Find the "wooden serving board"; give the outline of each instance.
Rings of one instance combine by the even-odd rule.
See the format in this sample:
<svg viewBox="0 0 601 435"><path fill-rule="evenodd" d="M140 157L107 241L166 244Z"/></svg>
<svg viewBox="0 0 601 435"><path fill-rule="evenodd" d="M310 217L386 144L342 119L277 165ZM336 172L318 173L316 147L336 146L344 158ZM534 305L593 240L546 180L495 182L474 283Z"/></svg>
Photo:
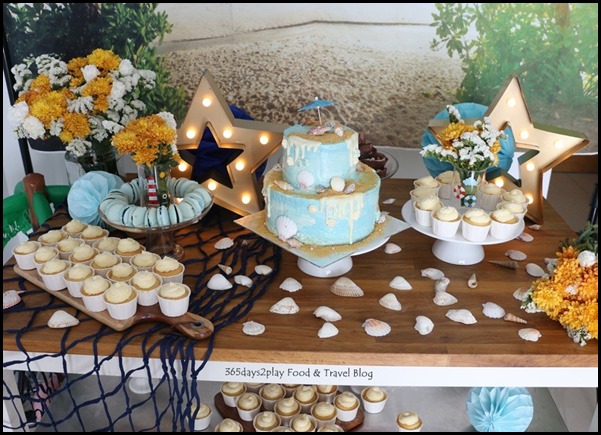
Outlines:
<svg viewBox="0 0 601 435"><path fill-rule="evenodd" d="M229 418L241 423L245 432L256 432L251 421L245 421L241 419L236 408L226 405L220 392L214 396L214 402L215 406L223 418ZM346 433L358 427L364 422L364 412L359 408L356 418L349 422L343 422L337 419L335 423L341 427Z"/></svg>
<svg viewBox="0 0 601 435"><path fill-rule="evenodd" d="M16 265L12 268L16 274L24 278L37 286L98 321L108 326L117 331L123 331L136 324L148 322L156 322L165 323L171 326L189 338L196 340L201 340L209 337L213 332L213 324L207 319L189 312L177 317L167 317L161 313L158 304L146 307L138 305L136 313L133 317L125 320L117 320L111 317L107 310L100 312L91 312L85 306L82 299L71 296L67 289L56 291L51 291L46 288L42 279L35 269L26 271Z"/></svg>

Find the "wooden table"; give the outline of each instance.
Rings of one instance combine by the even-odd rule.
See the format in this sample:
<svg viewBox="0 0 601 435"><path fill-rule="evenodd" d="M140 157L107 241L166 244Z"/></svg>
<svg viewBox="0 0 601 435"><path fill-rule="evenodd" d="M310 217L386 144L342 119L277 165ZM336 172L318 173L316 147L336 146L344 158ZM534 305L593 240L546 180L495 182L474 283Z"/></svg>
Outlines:
<svg viewBox="0 0 601 435"><path fill-rule="evenodd" d="M245 319L263 323L267 329L265 334L253 338L241 333L242 321L224 329L217 337L210 361L199 377L208 380L251 380L255 382L276 382L360 385L435 386L467 386L484 385L597 387L598 345L593 339L584 348L573 343L561 326L542 313L525 314L512 294L516 288L529 286L533 279L525 270L525 263L532 262L542 265L545 257L554 257L559 241L575 235L553 209L545 202L545 223L540 231L527 230L536 238L531 244L516 239L500 245L485 246L486 259L482 263L470 266L449 265L435 258L430 251L434 240L411 229L393 236L390 241L402 246L402 252L393 255L385 254L383 248L354 258L354 268L346 275L366 291L364 298L350 299L334 296L329 289L335 278L316 278L305 275L297 268L295 256L283 253L281 270L266 294L258 301ZM523 325L487 318L482 314L481 304L491 301L528 320L528 326L537 328L543 336L537 343L523 341L517 333ZM434 281L420 277L420 270L427 267L440 268L451 281L448 291L458 298L459 303L451 307L439 307L432 303ZM22 342L31 356L56 352L61 331L46 329L24 335ZM410 180L384 180L380 199L396 197L396 203L381 208L398 218L412 184ZM320 305L331 306L343 316L336 325L341 332L336 337L325 340L317 338L317 331L324 322L311 314ZM69 372L77 373L88 369L93 359L91 345L85 342L74 347L66 358ZM490 264L487 260L502 260L507 249L520 249L529 255L517 271ZM365 335L361 325L369 317L385 320L393 327L388 337L376 338ZM285 296L292 296L301 308L296 315L279 315L268 312L271 305ZM468 326L452 322L444 316L449 308L467 308L473 312L479 323ZM396 293L402 305L402 312L387 311L378 304L380 297L389 292ZM436 325L431 335L421 336L414 329L416 315L427 315ZM22 358L12 335L3 334L4 361ZM134 367L140 356L139 341L134 341L124 349L125 364ZM287 277L294 277L302 283L304 289L291 295L277 287ZM414 286L412 291L394 291L387 285L397 274L404 277ZM71 339L87 336L99 327L95 320L72 329ZM100 342L98 352L102 354L113 350L120 334L113 334ZM45 362L44 367L28 366L31 370L63 371L62 361L57 357L54 362ZM4 314L4 328L17 327L24 319ZM467 280L473 272L477 274L479 285L476 289L467 288ZM195 345L197 359L201 359L206 349L206 341ZM4 276L12 275L11 269L5 269ZM115 374L120 373L115 361ZM42 314L38 321L47 321ZM162 370L157 364L152 370ZM26 368L13 365L12 369Z"/></svg>

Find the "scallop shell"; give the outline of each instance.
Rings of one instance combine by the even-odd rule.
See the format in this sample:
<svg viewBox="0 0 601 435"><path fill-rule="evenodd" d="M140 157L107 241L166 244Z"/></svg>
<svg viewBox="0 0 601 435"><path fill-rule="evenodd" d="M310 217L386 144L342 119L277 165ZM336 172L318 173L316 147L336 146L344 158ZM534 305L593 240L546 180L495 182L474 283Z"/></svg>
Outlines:
<svg viewBox="0 0 601 435"><path fill-rule="evenodd" d="M306 170L301 170L297 175L297 181L301 189L306 189L314 185L314 177L312 173Z"/></svg>
<svg viewBox="0 0 601 435"><path fill-rule="evenodd" d="M294 292L298 291L302 288L302 284L298 281L292 277L288 277L290 278L286 278L280 285L279 288L286 291L290 292Z"/></svg>
<svg viewBox="0 0 601 435"><path fill-rule="evenodd" d="M285 191L294 191L294 187L292 185L285 181L281 180L275 180L274 183L275 184L281 189Z"/></svg>
<svg viewBox="0 0 601 435"><path fill-rule="evenodd" d="M434 295L433 302L438 306L449 306L454 304L458 302L457 298L452 295L449 293L442 291L440 292L436 292L435 297Z"/></svg>
<svg viewBox="0 0 601 435"><path fill-rule="evenodd" d="M256 336L260 335L264 333L266 329L264 325L260 323L253 321L249 321L244 323L243 322L243 326L242 330L244 334L251 336Z"/></svg>
<svg viewBox="0 0 601 435"><path fill-rule="evenodd" d="M330 179L330 187L336 192L341 192L343 191L345 186L345 182L343 178L336 176L335 176Z"/></svg>
<svg viewBox="0 0 601 435"><path fill-rule="evenodd" d="M255 267L255 272L260 275L269 275L272 271L273 269L270 267L266 265L258 265L256 266Z"/></svg>
<svg viewBox="0 0 601 435"><path fill-rule="evenodd" d="M294 300L290 297L285 297L276 303L270 308L270 312L278 314L293 314L298 313L300 309Z"/></svg>
<svg viewBox="0 0 601 435"><path fill-rule="evenodd" d="M219 274L214 274L207 283L207 287L212 290L221 291L231 289L233 286L223 275Z"/></svg>
<svg viewBox="0 0 601 435"><path fill-rule="evenodd" d="M389 198L384 200L383 199L382 204L388 205L392 205L396 200L396 198Z"/></svg>
<svg viewBox="0 0 601 435"><path fill-rule="evenodd" d="M226 275L228 275L232 273L232 269L231 267L226 265L218 264L218 268L223 271Z"/></svg>
<svg viewBox="0 0 601 435"><path fill-rule="evenodd" d="M416 323L414 327L414 329L416 329L420 335L427 335L433 330L434 326L433 322L428 317L424 316L417 316L416 319Z"/></svg>
<svg viewBox="0 0 601 435"><path fill-rule="evenodd" d="M473 273L470 277L467 282L468 287L474 289L472 288L476 288L478 285L478 283L477 278L475 273Z"/></svg>
<svg viewBox="0 0 601 435"><path fill-rule="evenodd" d="M506 256L513 260L520 261L524 261L527 257L527 255L521 251L517 250L509 250L505 252Z"/></svg>
<svg viewBox="0 0 601 435"><path fill-rule="evenodd" d="M330 291L336 295L346 297L361 297L365 295L362 289L350 279L345 277L340 277L334 282L330 288Z"/></svg>
<svg viewBox="0 0 601 435"><path fill-rule="evenodd" d="M444 273L438 269L434 268L428 268L421 270L421 276L424 277L434 280L439 280L444 277Z"/></svg>
<svg viewBox="0 0 601 435"><path fill-rule="evenodd" d="M10 290L3 292L3 310L6 309L10 308L20 303L21 302L21 298L18 291L13 290Z"/></svg>
<svg viewBox="0 0 601 435"><path fill-rule="evenodd" d="M541 225L537 224L531 224L533 225L529 225L528 228L535 231L539 231L542 227Z"/></svg>
<svg viewBox="0 0 601 435"><path fill-rule="evenodd" d="M380 298L379 300L379 304L385 308L395 311L401 311L402 307L395 294L391 293L389 293Z"/></svg>
<svg viewBox="0 0 601 435"><path fill-rule="evenodd" d="M442 278L436 281L434 287L435 292L446 292L448 287L450 283L450 279L446 277L442 277Z"/></svg>
<svg viewBox="0 0 601 435"><path fill-rule="evenodd" d="M382 337L388 335L391 331L390 325L385 322L371 318L367 318L362 326L367 334L374 337Z"/></svg>
<svg viewBox="0 0 601 435"><path fill-rule="evenodd" d="M504 267L514 270L516 270L519 268L519 264L514 260L489 260L489 263L495 264Z"/></svg>
<svg viewBox="0 0 601 435"><path fill-rule="evenodd" d="M325 339L326 338L330 338L336 336L339 332L338 328L333 324L329 322L325 322L321 328L319 329L317 334L319 338Z"/></svg>
<svg viewBox="0 0 601 435"><path fill-rule="evenodd" d="M224 250L229 248L233 246L234 243L232 239L228 237L224 237L218 241L214 244L214 247L219 250Z"/></svg>
<svg viewBox="0 0 601 435"><path fill-rule="evenodd" d="M394 289L399 290L412 290L412 286L411 285L404 277L400 276L396 276L390 281L389 286Z"/></svg>
<svg viewBox="0 0 601 435"><path fill-rule="evenodd" d="M461 323L468 325L477 323L477 321L473 315L469 310L465 309L460 309L456 310L450 310L446 313L446 317L456 322Z"/></svg>
<svg viewBox="0 0 601 435"><path fill-rule="evenodd" d="M537 329L533 328L523 328L518 331L518 335L523 339L527 341L537 342L542 335Z"/></svg>
<svg viewBox="0 0 601 435"><path fill-rule="evenodd" d="M527 263L526 268L527 273L534 277L542 277L546 275L546 273L541 267L536 264L532 263Z"/></svg>
<svg viewBox="0 0 601 435"><path fill-rule="evenodd" d="M385 253L390 254L394 254L400 252L401 252L401 247L396 244L392 243L387 243L385 246Z"/></svg>
<svg viewBox="0 0 601 435"><path fill-rule="evenodd" d="M303 243L294 238L293 238L286 240L286 242L290 247L295 248L299 248L304 245L303 244Z"/></svg>
<svg viewBox="0 0 601 435"><path fill-rule="evenodd" d="M236 275L234 278L234 282L239 285L245 286L250 288L254 285L253 281L248 277L244 275Z"/></svg>
<svg viewBox="0 0 601 435"><path fill-rule="evenodd" d="M48 321L47 326L54 329L62 328L66 328L78 325L80 322L79 320L67 312L62 310L57 310L59 311L54 312Z"/></svg>
<svg viewBox="0 0 601 435"><path fill-rule="evenodd" d="M353 193L356 189L355 183L348 183L350 184L346 185L343 191L344 194L349 194Z"/></svg>
<svg viewBox="0 0 601 435"><path fill-rule="evenodd" d="M286 241L294 236L298 232L298 228L295 222L286 216L279 216L276 221L276 228L279 240Z"/></svg>
<svg viewBox="0 0 601 435"><path fill-rule="evenodd" d="M506 313L504 309L502 307L495 303L489 302L485 302L487 303L482 304L483 310L482 310L484 315L490 318L496 319L504 317Z"/></svg>
<svg viewBox="0 0 601 435"><path fill-rule="evenodd" d="M377 224L381 224L385 222L389 213L387 212L381 212L379 217L378 218L376 222Z"/></svg>
<svg viewBox="0 0 601 435"><path fill-rule="evenodd" d="M320 306L312 313L318 318L320 318L328 322L334 322L342 319L342 316L337 312L331 308L326 306Z"/></svg>
<svg viewBox="0 0 601 435"><path fill-rule="evenodd" d="M521 233L521 234L517 236L517 240L518 239L525 242L532 242L534 239L534 237L528 233L524 232Z"/></svg>
<svg viewBox="0 0 601 435"><path fill-rule="evenodd" d="M529 296L531 292L531 288L517 288L513 293L514 298L520 301L522 301L526 300Z"/></svg>
<svg viewBox="0 0 601 435"><path fill-rule="evenodd" d="M510 322L523 324L527 324L527 321L511 313L507 313L503 318L505 321Z"/></svg>

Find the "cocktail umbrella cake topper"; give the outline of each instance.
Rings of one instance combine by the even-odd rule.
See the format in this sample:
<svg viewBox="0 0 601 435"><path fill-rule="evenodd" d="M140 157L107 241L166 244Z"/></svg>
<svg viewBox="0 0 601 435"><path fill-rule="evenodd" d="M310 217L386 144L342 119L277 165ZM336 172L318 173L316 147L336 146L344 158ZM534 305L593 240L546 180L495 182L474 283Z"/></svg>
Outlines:
<svg viewBox="0 0 601 435"><path fill-rule="evenodd" d="M316 97L314 101L298 109L299 112L317 109L319 121L319 125L323 125L321 117L321 113L320 109L322 108L331 106L335 104L335 102L334 101L326 100L322 100L318 98L320 97Z"/></svg>

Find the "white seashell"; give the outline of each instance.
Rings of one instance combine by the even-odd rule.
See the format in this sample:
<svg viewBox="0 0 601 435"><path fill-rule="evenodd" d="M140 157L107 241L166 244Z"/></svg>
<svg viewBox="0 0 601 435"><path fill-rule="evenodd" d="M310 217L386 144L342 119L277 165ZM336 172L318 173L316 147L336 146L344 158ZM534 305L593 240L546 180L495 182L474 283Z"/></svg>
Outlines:
<svg viewBox="0 0 601 435"><path fill-rule="evenodd" d="M537 342L542 335L537 329L533 328L523 328L518 331L518 335L523 339L527 341Z"/></svg>
<svg viewBox="0 0 601 435"><path fill-rule="evenodd" d="M286 240L286 242L290 247L295 248L299 248L304 245L303 244L303 243L294 238L293 238Z"/></svg>
<svg viewBox="0 0 601 435"><path fill-rule="evenodd" d="M307 189L312 186L313 186L314 182L314 177L311 172L310 172L306 170L301 170L297 175L297 181L301 189Z"/></svg>
<svg viewBox="0 0 601 435"><path fill-rule="evenodd" d="M385 308L395 311L401 311L402 307L395 294L391 293L389 293L380 298L379 300L379 304Z"/></svg>
<svg viewBox="0 0 601 435"><path fill-rule="evenodd" d="M412 286L411 285L404 277L400 276L396 276L390 281L389 286L394 289L399 290L412 290Z"/></svg>
<svg viewBox="0 0 601 435"><path fill-rule="evenodd" d="M389 198L387 199L382 201L382 204L389 205L393 204L395 202L396 198Z"/></svg>
<svg viewBox="0 0 601 435"><path fill-rule="evenodd" d="M219 269L220 269L227 275L231 274L232 273L232 269L231 267L226 265L218 264Z"/></svg>
<svg viewBox="0 0 601 435"><path fill-rule="evenodd" d="M293 278L289 277L290 278L286 278L280 285L279 288L289 292L295 292L301 289L302 289L302 285L300 282Z"/></svg>
<svg viewBox="0 0 601 435"><path fill-rule="evenodd" d="M532 242L534 239L534 237L528 233L524 232L521 233L521 234L517 236L517 240L518 239L525 242Z"/></svg>
<svg viewBox="0 0 601 435"><path fill-rule="evenodd" d="M327 188L321 185L320 185L316 187L316 193L319 194L320 194L324 193L327 189Z"/></svg>
<svg viewBox="0 0 601 435"><path fill-rule="evenodd" d="M533 225L529 225L528 228L535 231L539 231L542 227L541 225L537 224L531 224Z"/></svg>
<svg viewBox="0 0 601 435"><path fill-rule="evenodd" d="M293 314L298 313L300 309L294 300L290 297L285 297L276 303L270 308L270 312L278 314Z"/></svg>
<svg viewBox="0 0 601 435"><path fill-rule="evenodd" d="M385 253L390 254L394 254L396 253L401 252L401 247L396 244L392 243L387 243L385 246Z"/></svg>
<svg viewBox="0 0 601 435"><path fill-rule="evenodd" d="M385 322L376 319L370 318L366 319L362 326L367 334L374 337L380 337L388 335L391 331L390 325Z"/></svg>
<svg viewBox="0 0 601 435"><path fill-rule="evenodd" d="M312 313L318 318L320 318L328 322L334 322L342 319L342 316L337 312L331 308L326 306L320 306Z"/></svg>
<svg viewBox="0 0 601 435"><path fill-rule="evenodd" d="M329 322L325 322L322 327L318 330L318 337L323 339L328 338L330 338L336 336L339 332L338 328L333 324Z"/></svg>
<svg viewBox="0 0 601 435"><path fill-rule="evenodd" d="M379 217L378 218L376 222L377 224L381 224L385 222L389 213L387 212L381 212Z"/></svg>
<svg viewBox="0 0 601 435"><path fill-rule="evenodd" d="M477 278L475 273L473 273L468 280L467 284L469 288L475 288L479 285L478 284Z"/></svg>
<svg viewBox="0 0 601 435"><path fill-rule="evenodd" d="M527 255L521 251L517 250L509 250L505 252L506 256L513 260L520 261L524 261L527 257Z"/></svg>
<svg viewBox="0 0 601 435"><path fill-rule="evenodd" d="M356 164L356 171L359 172L365 172L366 168L366 164L365 166L364 164L360 162Z"/></svg>
<svg viewBox="0 0 601 435"><path fill-rule="evenodd" d="M556 258L550 258L546 257L545 259L544 257L544 263L547 265L552 265L554 268L557 264L558 259Z"/></svg>
<svg viewBox="0 0 601 435"><path fill-rule="evenodd" d="M434 280L439 280L444 277L444 273L441 271L435 268L428 268L421 270L421 276L424 277Z"/></svg>
<svg viewBox="0 0 601 435"><path fill-rule="evenodd" d="M272 168L273 171L277 172L281 172L283 169L283 167L278 163L276 163ZM282 142L282 145L283 147L285 138ZM287 141L286 142L287 144Z"/></svg>
<svg viewBox="0 0 601 435"><path fill-rule="evenodd" d="M60 328L65 328L75 326L81 322L79 320L70 314L62 310L58 310L51 316L47 323L48 327L55 329Z"/></svg>
<svg viewBox="0 0 601 435"><path fill-rule="evenodd" d="M449 284L450 284L450 279L446 277L442 277L442 278L436 281L434 287L435 292L446 292Z"/></svg>
<svg viewBox="0 0 601 435"><path fill-rule="evenodd" d="M212 290L216 290L219 291L231 289L233 286L223 275L219 274L214 274L207 283L207 287Z"/></svg>
<svg viewBox="0 0 601 435"><path fill-rule="evenodd" d="M489 260L490 263L495 264L499 266L508 268L513 270L517 270L519 268L519 264L514 260Z"/></svg>
<svg viewBox="0 0 601 435"><path fill-rule="evenodd" d="M334 132L337 136L342 137L344 135L344 131L342 127L338 126L337 125L334 129Z"/></svg>
<svg viewBox="0 0 601 435"><path fill-rule="evenodd" d="M293 191L295 190L293 186L287 182L283 180L275 180L274 183L275 184L281 189L285 191Z"/></svg>
<svg viewBox="0 0 601 435"><path fill-rule="evenodd" d="M264 333L266 329L264 325L260 323L253 321L249 321L244 323L243 322L243 326L242 330L244 334L251 336L255 336L260 335Z"/></svg>
<svg viewBox="0 0 601 435"><path fill-rule="evenodd" d="M250 288L254 285L253 281L248 277L244 275L236 275L234 278L234 282L239 285L245 286Z"/></svg>
<svg viewBox="0 0 601 435"><path fill-rule="evenodd" d="M541 267L536 264L532 263L527 263L526 268L527 273L534 277L542 277L546 275L546 273Z"/></svg>
<svg viewBox="0 0 601 435"><path fill-rule="evenodd" d="M340 277L334 282L330 288L330 291L336 295L346 297L361 297L365 295L362 289L350 279L345 277Z"/></svg>
<svg viewBox="0 0 601 435"><path fill-rule="evenodd" d="M356 188L355 183L348 183L350 184L346 185L343 191L344 194L350 194L354 192Z"/></svg>
<svg viewBox="0 0 601 435"><path fill-rule="evenodd" d="M598 261L597 257L594 252L586 250L580 252L577 258L580 267L587 268L594 266Z"/></svg>
<svg viewBox="0 0 601 435"><path fill-rule="evenodd" d="M424 316L417 316L416 319L416 323L414 327L414 329L416 329L420 335L427 335L433 330L434 326L433 322L428 317Z"/></svg>
<svg viewBox="0 0 601 435"><path fill-rule="evenodd" d="M272 271L273 269L270 267L266 265L257 265L255 268L255 272L260 275L269 275Z"/></svg>
<svg viewBox="0 0 601 435"><path fill-rule="evenodd" d="M469 310L465 309L460 309L456 310L450 310L446 313L446 317L456 322L461 323L468 325L477 323L477 321L473 315Z"/></svg>
<svg viewBox="0 0 601 435"><path fill-rule="evenodd" d="M346 183L345 182L343 178L336 176L335 176L330 179L330 187L336 192L342 192L344 189Z"/></svg>
<svg viewBox="0 0 601 435"><path fill-rule="evenodd" d="M214 246L216 249L221 250L227 249L233 246L234 243L232 239L228 237L224 237L215 243Z"/></svg>
<svg viewBox="0 0 601 435"><path fill-rule="evenodd" d="M513 293L513 297L518 300L522 301L526 300L529 296L531 292L532 288L531 287L529 288L520 288L516 289Z"/></svg>
<svg viewBox="0 0 601 435"><path fill-rule="evenodd" d="M286 216L279 216L276 221L276 229L278 234L278 238L283 241L286 241L294 236L298 232L298 228L295 222Z"/></svg>
<svg viewBox="0 0 601 435"><path fill-rule="evenodd" d="M3 310L6 309L10 308L16 305L21 302L21 297L19 296L19 292L18 292L14 290L10 290L3 292Z"/></svg>
<svg viewBox="0 0 601 435"><path fill-rule="evenodd" d="M511 313L507 313L503 318L505 321L510 322L523 324L527 324L527 321Z"/></svg>
<svg viewBox="0 0 601 435"><path fill-rule="evenodd" d="M484 315L490 318L496 319L504 317L506 313L504 309L500 306L497 304L491 302L487 302L483 304L482 303L483 310L482 310Z"/></svg>
<svg viewBox="0 0 601 435"><path fill-rule="evenodd" d="M434 295L433 301L436 305L441 306L449 306L454 304L458 302L457 298L452 295L451 294L444 291L439 291L441 292L436 292L435 297Z"/></svg>

